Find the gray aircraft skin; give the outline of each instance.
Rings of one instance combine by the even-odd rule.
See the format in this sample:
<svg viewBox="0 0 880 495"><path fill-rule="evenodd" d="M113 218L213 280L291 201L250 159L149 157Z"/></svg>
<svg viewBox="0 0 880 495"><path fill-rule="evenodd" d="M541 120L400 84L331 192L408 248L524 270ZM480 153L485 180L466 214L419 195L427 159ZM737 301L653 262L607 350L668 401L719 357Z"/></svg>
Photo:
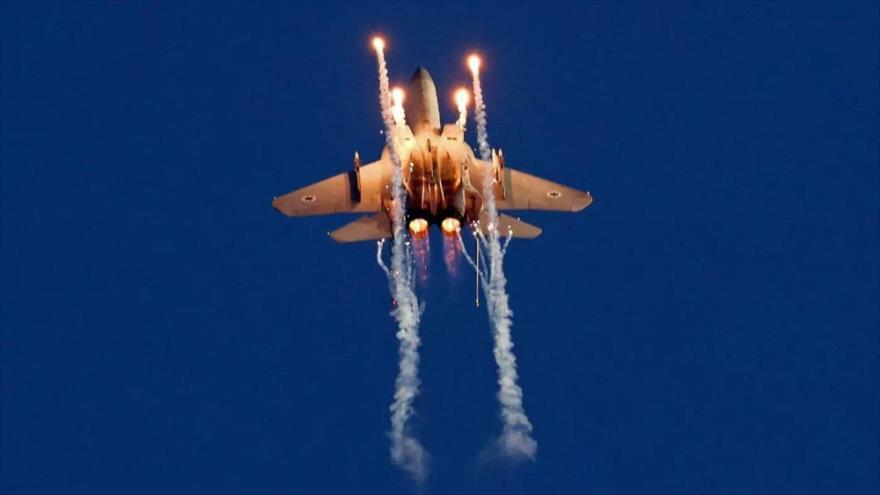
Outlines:
<svg viewBox="0 0 880 495"><path fill-rule="evenodd" d="M486 224L482 195L484 180L493 180L497 210L539 210L577 212L587 207L592 201L590 194L506 167L502 153L493 151L491 161L479 160L465 140L464 129L455 123L441 126L436 88L428 71L420 67L415 72L409 84L405 106L407 125L396 125L393 130L401 163L406 194L406 220L411 236L425 236L431 225L439 225L445 234L456 235L461 224L485 230ZM353 170L332 177L274 199L273 206L287 216L307 216L343 213L372 213L329 233L337 242L355 242L392 238L391 214L392 196L391 185L392 165L390 151L386 145L379 160L362 166L356 152ZM541 233L541 229L503 214L499 214L498 227L501 234L521 238L535 238Z"/></svg>

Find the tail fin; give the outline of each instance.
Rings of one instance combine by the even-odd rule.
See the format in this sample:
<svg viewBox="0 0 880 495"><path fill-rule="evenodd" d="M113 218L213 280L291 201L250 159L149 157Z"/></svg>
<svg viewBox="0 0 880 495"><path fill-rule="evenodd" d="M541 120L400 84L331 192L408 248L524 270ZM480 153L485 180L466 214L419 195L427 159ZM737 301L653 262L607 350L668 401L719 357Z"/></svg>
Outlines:
<svg viewBox="0 0 880 495"><path fill-rule="evenodd" d="M330 233L330 237L336 241L342 243L346 243L384 239L392 237L392 230L389 218L384 212L380 212L371 216L362 217Z"/></svg>
<svg viewBox="0 0 880 495"><path fill-rule="evenodd" d="M542 230L537 227L503 214L498 215L498 224L499 233L502 237L507 236L509 232L515 238L533 239L541 234ZM488 223L485 212L480 215L480 223L483 233L487 235L486 227Z"/></svg>

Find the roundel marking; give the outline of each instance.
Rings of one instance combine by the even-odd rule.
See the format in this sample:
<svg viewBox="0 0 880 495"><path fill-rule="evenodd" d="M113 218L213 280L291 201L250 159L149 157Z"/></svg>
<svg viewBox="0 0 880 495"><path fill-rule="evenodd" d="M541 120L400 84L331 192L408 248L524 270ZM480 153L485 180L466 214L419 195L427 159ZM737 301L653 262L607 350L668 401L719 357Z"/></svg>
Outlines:
<svg viewBox="0 0 880 495"><path fill-rule="evenodd" d="M317 200L317 197L313 195L306 195L301 198L301 201L305 203L309 203L313 202Z"/></svg>
<svg viewBox="0 0 880 495"><path fill-rule="evenodd" d="M551 190L546 193L546 197L553 199L558 199L562 197L562 193L560 191L556 190Z"/></svg>

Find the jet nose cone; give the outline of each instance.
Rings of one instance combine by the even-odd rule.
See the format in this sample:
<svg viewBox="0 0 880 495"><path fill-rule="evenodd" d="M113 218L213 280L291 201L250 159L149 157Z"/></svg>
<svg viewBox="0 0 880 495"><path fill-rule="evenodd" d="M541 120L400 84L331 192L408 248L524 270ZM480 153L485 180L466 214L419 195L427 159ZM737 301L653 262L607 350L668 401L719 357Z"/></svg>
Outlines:
<svg viewBox="0 0 880 495"><path fill-rule="evenodd" d="M423 80L432 80L432 79L428 71L423 67L420 66L416 68L411 79L412 81Z"/></svg>
<svg viewBox="0 0 880 495"><path fill-rule="evenodd" d="M421 130L428 130L432 132L440 129L440 119L435 85L428 71L423 67L418 67L415 71L409 84L409 89L405 105L407 118L414 133L418 135Z"/></svg>

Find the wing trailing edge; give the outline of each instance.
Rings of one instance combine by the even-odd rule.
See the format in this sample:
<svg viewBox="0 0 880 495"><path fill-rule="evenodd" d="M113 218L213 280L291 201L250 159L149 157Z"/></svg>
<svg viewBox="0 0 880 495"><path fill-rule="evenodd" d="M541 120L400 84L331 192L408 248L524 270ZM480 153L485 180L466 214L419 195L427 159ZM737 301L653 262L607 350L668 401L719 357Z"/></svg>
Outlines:
<svg viewBox="0 0 880 495"><path fill-rule="evenodd" d="M340 228L335 230L329 234L332 239L341 243L346 243L378 240L392 238L392 229L390 220L384 212L380 212L370 216L362 217Z"/></svg>
<svg viewBox="0 0 880 495"><path fill-rule="evenodd" d="M498 214L499 234L502 238L510 235L515 238L524 239L532 239L537 237L543 232L540 228L504 214ZM487 228L488 223L486 214L484 211L480 216L480 223L481 229L484 235L488 234Z"/></svg>

